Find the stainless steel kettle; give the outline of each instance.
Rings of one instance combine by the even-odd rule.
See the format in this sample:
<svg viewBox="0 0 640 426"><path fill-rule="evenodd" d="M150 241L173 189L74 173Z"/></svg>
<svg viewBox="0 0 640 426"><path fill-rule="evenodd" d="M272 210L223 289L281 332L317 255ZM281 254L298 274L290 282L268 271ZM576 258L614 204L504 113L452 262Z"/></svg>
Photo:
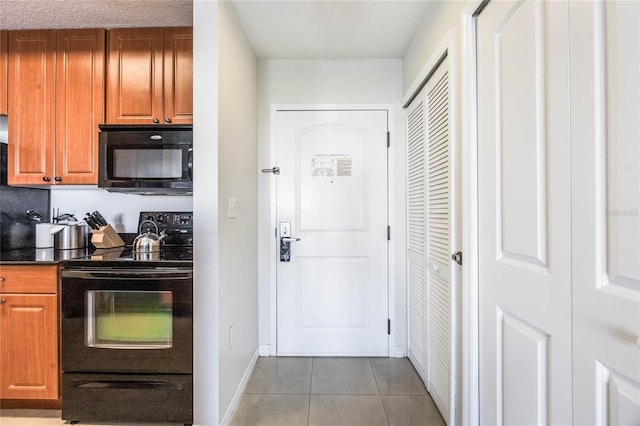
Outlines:
<svg viewBox="0 0 640 426"><path fill-rule="evenodd" d="M145 220L140 223L139 230L139 235L135 239L133 243L133 249L134 253L145 253L160 252L160 243L164 235L160 236L158 234L159 229L157 224L149 220ZM142 228L145 223L149 223L155 226L156 230L156 233L152 233L149 229L144 233L142 233Z"/></svg>

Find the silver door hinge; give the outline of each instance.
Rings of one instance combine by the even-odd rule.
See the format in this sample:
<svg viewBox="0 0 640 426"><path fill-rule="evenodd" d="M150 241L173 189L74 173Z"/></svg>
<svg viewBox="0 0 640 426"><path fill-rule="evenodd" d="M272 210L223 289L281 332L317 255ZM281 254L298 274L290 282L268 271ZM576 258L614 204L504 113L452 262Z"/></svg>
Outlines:
<svg viewBox="0 0 640 426"><path fill-rule="evenodd" d="M274 238L278 239L276 238L278 238L277 231L277 227L274 227Z"/></svg>
<svg viewBox="0 0 640 426"><path fill-rule="evenodd" d="M387 334L390 335L391 333L391 321L392 320L388 319L388 323Z"/></svg>
<svg viewBox="0 0 640 426"><path fill-rule="evenodd" d="M387 226L387 240L390 241L391 237L391 230L390 226Z"/></svg>
<svg viewBox="0 0 640 426"><path fill-rule="evenodd" d="M387 132L387 147L390 147L390 132Z"/></svg>

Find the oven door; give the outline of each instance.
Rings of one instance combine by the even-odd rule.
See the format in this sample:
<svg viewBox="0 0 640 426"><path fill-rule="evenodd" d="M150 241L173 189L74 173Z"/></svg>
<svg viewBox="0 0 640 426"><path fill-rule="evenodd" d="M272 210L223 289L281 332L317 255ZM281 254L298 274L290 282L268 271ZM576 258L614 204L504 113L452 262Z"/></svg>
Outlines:
<svg viewBox="0 0 640 426"><path fill-rule="evenodd" d="M62 271L62 316L61 320L62 336L62 371L67 372L83 372L192 373L192 289L192 270L138 269L97 269L67 269Z"/></svg>

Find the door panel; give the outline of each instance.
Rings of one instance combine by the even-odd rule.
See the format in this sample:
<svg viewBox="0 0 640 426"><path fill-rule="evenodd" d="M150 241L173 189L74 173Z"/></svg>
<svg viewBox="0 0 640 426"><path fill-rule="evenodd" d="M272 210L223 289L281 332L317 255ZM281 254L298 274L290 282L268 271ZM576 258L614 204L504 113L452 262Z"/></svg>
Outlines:
<svg viewBox="0 0 640 426"><path fill-rule="evenodd" d="M187 28L164 28L165 39L164 46L164 101L165 123L167 118L174 124L193 124L193 31L191 27Z"/></svg>
<svg viewBox="0 0 640 426"><path fill-rule="evenodd" d="M455 233L455 158L452 152L451 128L450 85L448 61L444 60L432 73L426 84L407 109L408 166L408 196L407 200L408 222L408 261L409 357L419 373L441 414L450 423L455 423L455 414L450 408L455 398L454 374L451 363L455 346L452 314L455 304L455 289L458 264L450 260Z"/></svg>
<svg viewBox="0 0 640 426"><path fill-rule="evenodd" d="M55 58L56 34L55 30L29 31L10 31L9 36L9 83L8 95L9 111L8 126L11 130L9 134L8 157L8 183L13 184L53 184L55 121Z"/></svg>
<svg viewBox="0 0 640 426"><path fill-rule="evenodd" d="M58 297L54 294L47 295L1 294L0 299L4 300L0 307L0 366L2 370L0 377L0 397L8 399L55 399L59 398L58 383L59 370L58 365Z"/></svg>
<svg viewBox="0 0 640 426"><path fill-rule="evenodd" d="M107 122L113 124L152 124L154 119L159 123L163 118L163 28L145 28L143 29L113 29L109 31L108 61L107 76Z"/></svg>
<svg viewBox="0 0 640 426"><path fill-rule="evenodd" d="M55 176L62 179L61 184L98 184L98 125L104 123L104 68L105 30L83 29L81 30L58 30L57 35L57 52L56 67L57 71L56 98L56 147ZM80 108L84 113L77 113Z"/></svg>
<svg viewBox="0 0 640 426"><path fill-rule="evenodd" d="M290 262L277 261L277 355L357 355L388 356L387 320L388 316L387 201L387 111L277 111L276 116L277 150L277 164L281 171L277 179L277 222L291 223L291 236L301 240L291 242Z"/></svg>
<svg viewBox="0 0 640 426"><path fill-rule="evenodd" d="M580 100L572 105L573 141L575 147L572 151L573 254L574 390L574 417L576 424L640 424L640 352L638 348L640 333L640 171L640 120L640 85L637 78L640 72L640 60L637 54L640 48L640 5L636 2L571 2L570 7L571 29L572 97Z"/></svg>
<svg viewBox="0 0 640 426"><path fill-rule="evenodd" d="M451 352L452 341L451 320L452 302L450 261L451 219L453 213L450 202L451 186L450 124L449 91L449 76L446 62L441 64L426 84L427 148L427 185L426 189L427 209L427 264L428 312L428 374L427 387L443 418L450 420L449 414L451 382Z"/></svg>
<svg viewBox="0 0 640 426"><path fill-rule="evenodd" d="M490 2L477 20L478 60L479 243L480 351L480 424L571 424L571 191L569 127L568 37L568 7L566 2Z"/></svg>
<svg viewBox="0 0 640 426"><path fill-rule="evenodd" d="M426 384L428 380L427 376L428 324L427 314L428 310L428 292L426 276L426 217L426 151L426 117L425 106L426 96L424 87L407 109L407 138L408 142L407 187L407 244L408 312L408 357Z"/></svg>

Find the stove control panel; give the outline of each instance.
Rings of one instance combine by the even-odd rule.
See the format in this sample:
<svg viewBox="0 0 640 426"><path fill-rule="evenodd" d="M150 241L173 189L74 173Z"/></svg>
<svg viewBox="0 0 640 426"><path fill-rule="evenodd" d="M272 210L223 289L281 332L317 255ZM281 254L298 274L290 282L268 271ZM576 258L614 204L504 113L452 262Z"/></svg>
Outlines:
<svg viewBox="0 0 640 426"><path fill-rule="evenodd" d="M169 246L192 246L193 242L193 212L141 212L139 218L138 227L142 233L149 231L156 232L155 226L148 222L143 224L142 221L150 221L157 225L159 234L164 232L166 236L162 241L162 245ZM139 228L142 223L142 228Z"/></svg>

